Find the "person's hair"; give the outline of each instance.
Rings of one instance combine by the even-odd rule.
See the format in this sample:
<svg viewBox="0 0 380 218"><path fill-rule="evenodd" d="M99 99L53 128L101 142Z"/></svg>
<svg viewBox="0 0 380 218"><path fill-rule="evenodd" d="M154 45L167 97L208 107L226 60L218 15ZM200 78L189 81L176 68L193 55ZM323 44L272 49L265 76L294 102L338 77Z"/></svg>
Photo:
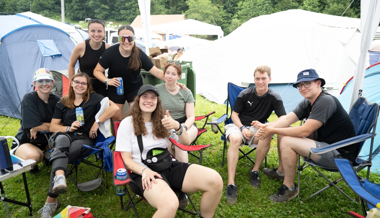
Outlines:
<svg viewBox="0 0 380 218"><path fill-rule="evenodd" d="M136 42L135 42L132 48L131 54L130 56L128 65L128 69L131 69L135 71L141 70L140 69L142 65L142 61L141 63L139 52L140 54L140 49L137 47ZM135 34L135 32L133 28L129 25L122 25L118 30L118 35L120 35L120 31L123 30L128 30Z"/></svg>
<svg viewBox="0 0 380 218"><path fill-rule="evenodd" d="M261 66L259 66L255 69L254 74L255 77L256 72L259 72L263 74L263 73L267 72L269 78L270 76L271 78L271 71L270 67L269 67L265 65Z"/></svg>
<svg viewBox="0 0 380 218"><path fill-rule="evenodd" d="M165 113L160 99L157 95L157 103L156 108L152 113L151 117L153 125L153 133L154 137L159 138L165 138L170 136L169 131L162 125L161 121L164 117ZM139 105L140 100L140 96L138 96L134 99L131 110L129 111L127 116L132 116L133 125L134 129L134 132L136 136L141 135L147 135L148 133L142 116L142 112Z"/></svg>
<svg viewBox="0 0 380 218"><path fill-rule="evenodd" d="M167 70L170 66L173 67L177 70L177 75L178 73L179 78L181 78L182 70L181 66L179 66L174 63L170 63L166 65L164 69L164 74L165 74Z"/></svg>
<svg viewBox="0 0 380 218"><path fill-rule="evenodd" d="M86 102L88 101L90 97L90 93L94 92L91 83L91 79L87 74L83 73L76 73L72 78L70 82L68 95L64 96L60 101L65 107L73 109L75 108L74 104L75 98L75 94L72 86L71 85L76 77L85 77L87 81L87 89L85 93L84 93L82 97L84 102Z"/></svg>
<svg viewBox="0 0 380 218"><path fill-rule="evenodd" d="M88 23L88 30L90 26L92 23L97 23L102 25L105 30L105 24L103 20L95 19L91 19Z"/></svg>

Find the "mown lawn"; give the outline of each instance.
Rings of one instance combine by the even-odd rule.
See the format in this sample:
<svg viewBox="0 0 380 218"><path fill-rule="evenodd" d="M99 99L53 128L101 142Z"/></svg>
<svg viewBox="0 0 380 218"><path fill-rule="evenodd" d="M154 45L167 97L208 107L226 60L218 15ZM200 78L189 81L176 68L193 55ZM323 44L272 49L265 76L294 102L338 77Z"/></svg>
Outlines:
<svg viewBox="0 0 380 218"><path fill-rule="evenodd" d="M238 188L238 202L234 205L225 204L225 188L221 201L214 217L348 217L347 212L351 210L361 213L360 205L349 200L343 195L333 188L306 201L301 200L297 198L287 203L272 203L268 197L276 192L281 183L261 175L262 182L260 189L256 190L249 185L249 171L253 165L247 160L243 159L238 162L236 177ZM91 212L96 217L135 217L132 210L125 212L120 209L120 198L116 196L110 172L107 176L108 185L91 192L79 192L69 179L68 181L68 192L58 197L62 203L61 210L68 205L83 206L92 208ZM198 140L199 144L212 143L212 146L204 150L203 165L217 170L223 178L225 187L227 183L227 165L221 166L223 151L223 144L220 138L220 134L214 134L208 126L208 131ZM39 166L41 170L37 175L27 174L29 189L31 195L34 215L38 217L37 212L44 204L49 185L50 167L44 166L41 162ZM325 180L308 168L301 174L301 199L311 194L326 185ZM21 175L3 182L7 197L23 201L26 199ZM225 113L225 106L212 103L197 94L196 115L206 114L214 110L217 112L214 116L219 117ZM0 116L0 136L15 135L19 127L19 120L11 118ZM16 205L8 204L12 217L28 217L28 208ZM151 217L154 213L155 209L146 202L137 205L137 209L141 217ZM268 154L268 165L276 168L278 161L276 141L272 141L271 149ZM78 174L79 181L86 178L93 170L86 166L81 165ZM356 195L342 181L338 186L358 201ZM199 209L201 193L191 193L192 199ZM380 175L371 174L371 180L380 183ZM176 217L192 217L194 216L178 211ZM5 217L5 207L0 205L0 217ZM338 173L329 173L329 178L338 178ZM190 162L198 163L194 157L190 156ZM276 119L275 115L271 115L270 121ZM203 182L201 177L198 182Z"/></svg>

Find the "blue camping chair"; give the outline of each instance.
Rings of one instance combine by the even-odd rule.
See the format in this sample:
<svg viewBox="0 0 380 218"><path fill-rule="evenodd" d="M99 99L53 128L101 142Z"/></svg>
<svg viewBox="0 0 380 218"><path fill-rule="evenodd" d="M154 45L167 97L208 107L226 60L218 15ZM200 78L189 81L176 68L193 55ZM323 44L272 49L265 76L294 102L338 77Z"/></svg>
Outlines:
<svg viewBox="0 0 380 218"><path fill-rule="evenodd" d="M345 181L354 192L359 195L363 213L364 216L366 216L366 210L364 202L366 202L369 209L375 208L377 204L380 203L380 185L371 182L366 179L359 177L351 164L348 160L344 159L335 159L335 162L338 168L340 173Z"/></svg>
<svg viewBox="0 0 380 218"><path fill-rule="evenodd" d="M338 172L338 168L327 168L323 166L319 165L311 160L310 157L311 154L321 154L347 146L352 144L359 143L355 152L357 157L355 163L352 164L356 172L368 167L367 176L367 180L369 176L371 164L374 138L376 135L376 125L379 112L379 105L376 103L371 104L366 98L360 97L354 104L349 113L351 119L356 133L356 137L349 138L322 148L313 148L310 150L309 157L303 157L303 165L300 164L300 160L298 160L298 187L300 191L300 174L302 170L309 166L311 166L320 175L330 183L323 188L313 194L309 197L303 200L308 199L312 197L333 186L339 191L352 201L355 202L352 198L347 195L343 190L336 185L336 184L344 178L341 178L334 181L330 181L322 172L317 169L318 168L332 172ZM361 150L365 141L371 138L371 143L369 155L369 159L367 160L358 157Z"/></svg>
<svg viewBox="0 0 380 218"><path fill-rule="evenodd" d="M226 107L226 113L217 119L217 121L207 123L207 124L212 125L213 128L217 128L218 130L222 135L221 134L221 139L224 143L223 152L222 166L224 166L225 155L227 146L226 132L221 130L219 126L223 121L225 125L227 125L233 122L231 117L235 102L238 96L242 90L246 89L245 87L241 87L229 82L228 85L227 90L228 88L228 94L226 102L227 102ZM253 152L256 148L257 147L253 147L247 152L243 151L240 147L239 150L241 154L242 152L242 156L239 157L239 160L245 157L254 164L256 164L255 163L248 155ZM265 168L267 165L267 157L265 157Z"/></svg>

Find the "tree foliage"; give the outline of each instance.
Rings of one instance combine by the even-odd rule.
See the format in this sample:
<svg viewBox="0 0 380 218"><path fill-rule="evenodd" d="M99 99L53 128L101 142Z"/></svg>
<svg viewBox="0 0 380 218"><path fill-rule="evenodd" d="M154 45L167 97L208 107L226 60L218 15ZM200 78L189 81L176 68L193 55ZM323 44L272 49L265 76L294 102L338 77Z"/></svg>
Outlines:
<svg viewBox="0 0 380 218"><path fill-rule="evenodd" d="M228 34L250 19L262 15L274 13L291 9L301 9L315 12L341 16L352 1L353 0L151 0L151 14L185 14L188 19L194 19L208 23L221 26L225 33ZM118 0L65 0L65 15L68 19L76 21L83 20L86 18L95 18L109 20L122 21L127 24L132 22L136 16L140 14L137 0L130 1ZM30 10L35 13L52 18L59 18L61 13L61 0L0 0L0 12L17 13L28 11ZM360 1L355 1L346 11L343 16L352 17L360 17Z"/></svg>

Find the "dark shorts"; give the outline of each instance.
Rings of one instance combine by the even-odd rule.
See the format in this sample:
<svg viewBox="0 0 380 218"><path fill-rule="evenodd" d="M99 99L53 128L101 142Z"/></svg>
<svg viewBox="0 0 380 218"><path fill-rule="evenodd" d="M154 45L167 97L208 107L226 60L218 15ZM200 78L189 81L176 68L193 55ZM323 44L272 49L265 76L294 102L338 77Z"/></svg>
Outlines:
<svg viewBox="0 0 380 218"><path fill-rule="evenodd" d="M188 168L191 164L190 163L186 163L175 161L173 161L171 166L167 169L158 173L162 176L162 178L171 188L174 192L178 192L182 190L182 186L184 178ZM141 175L136 174L131 172L130 176L133 181L134 181L134 185L130 185L133 192L143 197L142 179Z"/></svg>
<svg viewBox="0 0 380 218"><path fill-rule="evenodd" d="M137 96L138 91L139 87L138 89L127 91L124 92L124 95L118 95L116 92L116 90L107 90L107 95L111 101L112 101L117 104L125 104L125 101L129 102L133 102L136 96Z"/></svg>
<svg viewBox="0 0 380 218"><path fill-rule="evenodd" d="M45 149L48 144L48 138L47 140L46 136L49 137L51 136L48 134L47 133L45 137L45 134L37 134L37 139L35 139L31 140L25 137L22 138L24 139L19 140L20 148L23 144L28 143L32 144L38 148L42 151L45 151ZM14 140L12 144L12 149L17 146L17 144ZM17 150L18 149L14 150L14 155Z"/></svg>
<svg viewBox="0 0 380 218"><path fill-rule="evenodd" d="M334 169L337 168L334 159L337 158L341 158L341 157L340 153L336 150L334 150L321 154L319 154L320 158L317 163L318 164L322 166L323 166ZM328 146L330 144L323 142L315 141L316 145L316 148L320 148Z"/></svg>

